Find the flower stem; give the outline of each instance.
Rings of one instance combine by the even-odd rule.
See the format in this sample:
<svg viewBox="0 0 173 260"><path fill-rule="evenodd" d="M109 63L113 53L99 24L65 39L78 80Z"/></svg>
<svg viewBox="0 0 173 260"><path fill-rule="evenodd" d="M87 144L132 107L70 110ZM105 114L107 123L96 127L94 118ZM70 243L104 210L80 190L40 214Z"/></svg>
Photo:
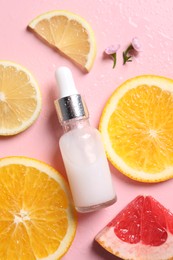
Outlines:
<svg viewBox="0 0 173 260"><path fill-rule="evenodd" d="M116 53L115 53L111 54L111 55L113 59L113 67L112 68L114 69L116 65Z"/></svg>
<svg viewBox="0 0 173 260"><path fill-rule="evenodd" d="M133 48L132 44L130 44L127 49L123 52L123 65L125 65L127 61L128 62L132 62L132 58L131 60L132 56L129 55L129 51L133 49Z"/></svg>

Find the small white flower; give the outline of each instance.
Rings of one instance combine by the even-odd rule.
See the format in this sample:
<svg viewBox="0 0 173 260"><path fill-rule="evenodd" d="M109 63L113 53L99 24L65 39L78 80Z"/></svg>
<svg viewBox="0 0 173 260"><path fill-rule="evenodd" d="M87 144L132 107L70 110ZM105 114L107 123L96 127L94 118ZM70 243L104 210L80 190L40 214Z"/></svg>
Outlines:
<svg viewBox="0 0 173 260"><path fill-rule="evenodd" d="M132 58L134 55L135 57L137 53L141 51L141 45L139 39L136 37L133 38L131 43L123 53L123 65L127 63L125 62L132 62Z"/></svg>
<svg viewBox="0 0 173 260"><path fill-rule="evenodd" d="M117 53L117 52L120 47L119 43L118 45L114 46L115 45L110 45L110 46L106 48L104 52L109 55Z"/></svg>
<svg viewBox="0 0 173 260"><path fill-rule="evenodd" d="M115 45L111 45L105 49L104 53L107 55L109 55L113 60L113 68L115 68L116 64L116 56L117 52L120 47L119 43L118 45L114 46Z"/></svg>
<svg viewBox="0 0 173 260"><path fill-rule="evenodd" d="M141 50L141 45L138 38L136 37L135 36L132 40L132 45L135 51L140 52Z"/></svg>

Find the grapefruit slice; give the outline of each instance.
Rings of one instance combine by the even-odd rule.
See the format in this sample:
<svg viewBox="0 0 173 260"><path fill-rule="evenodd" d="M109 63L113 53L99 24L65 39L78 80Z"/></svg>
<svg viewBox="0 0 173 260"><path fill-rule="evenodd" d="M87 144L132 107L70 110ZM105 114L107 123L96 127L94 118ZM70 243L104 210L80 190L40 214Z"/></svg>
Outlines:
<svg viewBox="0 0 173 260"><path fill-rule="evenodd" d="M117 256L123 259L138 260L164 260L173 259L173 214L151 196L142 196L138 196L132 201L110 222L98 233L95 239L100 245L108 251Z"/></svg>

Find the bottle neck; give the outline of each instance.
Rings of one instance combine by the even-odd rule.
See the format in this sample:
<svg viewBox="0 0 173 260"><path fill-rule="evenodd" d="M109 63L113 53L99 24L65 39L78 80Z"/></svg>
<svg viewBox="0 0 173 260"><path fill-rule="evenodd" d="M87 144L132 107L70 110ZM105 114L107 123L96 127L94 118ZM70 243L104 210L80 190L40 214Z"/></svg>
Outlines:
<svg viewBox="0 0 173 260"><path fill-rule="evenodd" d="M64 132L65 133L77 128L82 128L86 126L89 126L90 124L89 120L88 118L84 118L78 119L75 118L75 119L68 120L61 122L62 127Z"/></svg>

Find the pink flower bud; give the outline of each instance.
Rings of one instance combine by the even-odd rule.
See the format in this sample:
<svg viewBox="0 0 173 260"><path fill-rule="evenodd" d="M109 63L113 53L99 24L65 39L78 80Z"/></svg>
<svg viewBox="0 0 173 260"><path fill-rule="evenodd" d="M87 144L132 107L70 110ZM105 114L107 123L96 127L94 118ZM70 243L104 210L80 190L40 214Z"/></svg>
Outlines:
<svg viewBox="0 0 173 260"><path fill-rule="evenodd" d="M110 46L106 48L104 52L109 55L114 54L117 52L120 47L119 43L117 46L111 45Z"/></svg>
<svg viewBox="0 0 173 260"><path fill-rule="evenodd" d="M132 44L131 42L133 48L134 48L135 51L140 52L141 50L141 45L138 38L136 37L135 36L132 40Z"/></svg>

